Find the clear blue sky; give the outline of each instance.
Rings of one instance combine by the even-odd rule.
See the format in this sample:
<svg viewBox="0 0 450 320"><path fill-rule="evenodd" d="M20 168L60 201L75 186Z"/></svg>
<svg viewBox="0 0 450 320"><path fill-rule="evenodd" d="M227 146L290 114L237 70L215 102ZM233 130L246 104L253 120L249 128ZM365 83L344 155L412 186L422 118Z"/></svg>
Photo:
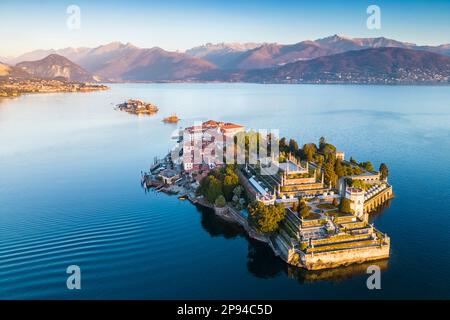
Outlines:
<svg viewBox="0 0 450 320"><path fill-rule="evenodd" d="M80 0L66 1L20 1L0 0L0 55L7 56L16 55L35 49L42 49L87 46L96 46L114 41L129 42L142 47L158 46L168 50L182 50L208 42L266 42L293 43L308 39L314 39L335 34L341 34L353 37L372 37L383 36L399 40L431 45L450 43L450 0L408 1L401 0L371 1L360 0L348 1L325 0L321 1L303 0L290 1L240 0L209 0L119 1L84 1ZM366 7L371 4L375 4L381 7L382 21L382 30L368 30L366 26ZM79 5L81 12L81 31L69 30L66 26L67 15L66 8L71 4Z"/></svg>

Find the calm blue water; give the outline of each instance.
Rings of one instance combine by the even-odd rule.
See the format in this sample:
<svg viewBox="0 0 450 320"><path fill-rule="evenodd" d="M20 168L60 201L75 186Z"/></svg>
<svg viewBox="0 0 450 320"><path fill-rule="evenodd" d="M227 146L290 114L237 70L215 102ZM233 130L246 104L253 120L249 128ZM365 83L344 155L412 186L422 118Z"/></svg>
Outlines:
<svg viewBox="0 0 450 320"><path fill-rule="evenodd" d="M31 95L0 102L0 299L38 298L85 299L126 298L150 299L163 298L273 298L277 299L352 298L450 298L448 266L450 262L450 175L447 166L450 161L450 88L444 87L322 86L226 84L116 84L108 91L91 93ZM300 144L317 140L322 135L358 160L372 160L377 168L381 161L388 163L396 197L387 208L372 218L377 226L392 237L392 257L382 264L382 291L369 291L366 287L365 265L320 272L308 272L289 268L264 245L247 239L239 228L221 221L208 211L199 209L187 202L163 194L147 193L139 186L140 171L148 168L154 156L164 155L172 143L170 136L174 126L162 124L161 119L175 111L182 119L183 126L198 120L216 119L237 122L253 128L278 128L282 135L296 138ZM113 104L128 98L139 98L159 104L161 110L156 116L141 118L113 110ZM82 273L82 288L79 292L66 290L66 267L72 264L80 265Z"/></svg>

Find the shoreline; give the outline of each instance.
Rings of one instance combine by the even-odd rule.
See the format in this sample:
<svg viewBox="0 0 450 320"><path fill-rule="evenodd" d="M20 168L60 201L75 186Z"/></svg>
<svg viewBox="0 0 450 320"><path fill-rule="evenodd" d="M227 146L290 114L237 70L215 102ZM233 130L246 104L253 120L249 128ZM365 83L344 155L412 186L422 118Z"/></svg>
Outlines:
<svg viewBox="0 0 450 320"><path fill-rule="evenodd" d="M99 91L105 91L110 89L110 87L103 84L96 84L76 82L67 82L59 80L49 79L42 79L20 80L8 79L10 80L0 80L0 98L16 98L24 95L35 94L62 93L87 93Z"/></svg>
<svg viewBox="0 0 450 320"><path fill-rule="evenodd" d="M192 199L189 195L188 198L192 204L213 210L215 215L227 222L236 224L242 227L245 231L247 236L251 239L266 243L271 249L275 256L279 258L290 266L301 268L308 271L329 270L339 267L347 267L351 265L361 265L373 261L379 261L388 260L389 256L389 247L379 247L384 250L379 251L377 246L372 250L367 250L367 248L362 248L346 249L345 254L350 256L343 260L342 254L337 254L333 253L332 259L325 259L317 254L315 258L313 253L310 257L306 254L298 258L293 257L293 253L289 251L283 252L277 244L280 240L278 234L273 241L269 236L262 234L254 230L248 223L245 218L240 215L236 210L228 205L222 208L216 207L197 198ZM355 258L354 254L358 255Z"/></svg>

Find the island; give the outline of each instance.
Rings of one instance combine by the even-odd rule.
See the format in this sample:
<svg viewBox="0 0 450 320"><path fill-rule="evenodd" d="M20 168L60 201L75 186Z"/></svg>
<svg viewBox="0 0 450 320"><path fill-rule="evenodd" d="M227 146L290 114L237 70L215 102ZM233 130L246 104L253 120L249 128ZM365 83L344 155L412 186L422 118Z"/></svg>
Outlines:
<svg viewBox="0 0 450 320"><path fill-rule="evenodd" d="M98 84L75 82L67 81L63 79L47 79L33 78L29 79L21 78L14 78L10 77L2 78L0 76L0 97L14 97L22 95L20 94L39 93L47 93L70 92L87 92L110 89L107 86Z"/></svg>
<svg viewBox="0 0 450 320"><path fill-rule="evenodd" d="M168 123L178 123L180 119L178 117L176 114L171 114L173 115L164 118L163 121L163 122Z"/></svg>
<svg viewBox="0 0 450 320"><path fill-rule="evenodd" d="M276 255L290 265L310 270L325 269L390 258L390 238L369 222L369 215L386 205L394 196L392 185L388 183L389 170L386 164L381 163L378 172L370 161L357 162L352 156L347 161L344 154L322 136L317 143L306 143L301 148L294 139L278 138L251 130L246 130L243 125L211 120L201 124L186 128L180 132L177 148L162 159L155 158L149 172L143 173L141 182L143 186L172 194L179 194L180 199L188 199L194 204L210 208L219 216L228 221L241 225L251 238L267 243ZM232 160L224 163L221 150L234 149ZM254 142L267 148L252 156L250 146ZM277 143L279 148L278 155L270 152ZM240 160L235 155L239 153L243 155ZM195 146L201 147L194 152Z"/></svg>
<svg viewBox="0 0 450 320"><path fill-rule="evenodd" d="M145 102L141 100L135 99L129 99L123 103L116 105L119 110L127 112L133 114L140 115L144 114L151 115L156 114L159 110L159 108L155 105L154 104Z"/></svg>

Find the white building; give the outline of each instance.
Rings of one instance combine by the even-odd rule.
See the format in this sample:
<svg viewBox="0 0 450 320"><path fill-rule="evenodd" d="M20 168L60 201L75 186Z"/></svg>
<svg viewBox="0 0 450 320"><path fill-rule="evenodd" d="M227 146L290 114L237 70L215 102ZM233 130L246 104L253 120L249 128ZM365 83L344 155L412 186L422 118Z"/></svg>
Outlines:
<svg viewBox="0 0 450 320"><path fill-rule="evenodd" d="M354 213L357 217L362 218L364 217L364 194L365 196L364 190L358 188L348 187L346 189L345 197L351 201L351 205L350 206Z"/></svg>

